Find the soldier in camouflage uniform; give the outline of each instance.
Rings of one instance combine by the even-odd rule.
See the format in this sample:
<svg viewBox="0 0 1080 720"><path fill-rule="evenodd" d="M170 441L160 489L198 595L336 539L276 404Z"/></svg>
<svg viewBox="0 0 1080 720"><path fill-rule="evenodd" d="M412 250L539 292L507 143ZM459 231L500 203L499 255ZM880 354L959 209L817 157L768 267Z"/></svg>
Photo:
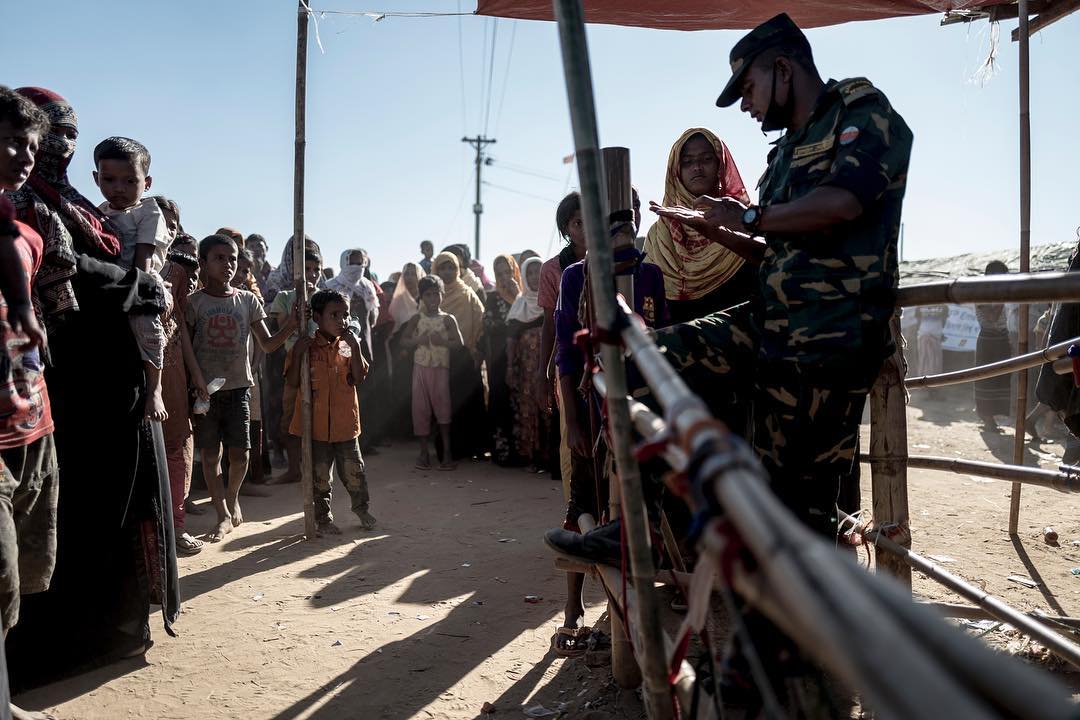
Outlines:
<svg viewBox="0 0 1080 720"><path fill-rule="evenodd" d="M885 360L894 350L890 327L898 278L897 241L913 134L882 93L864 78L824 82L817 73L807 39L787 15L781 14L755 29L737 43L730 54L732 76L716 103L725 108L741 98L741 109L762 123L762 130L786 130L770 151L768 168L757 186L760 205L747 207L735 199L698 198L693 208L652 207L660 215L680 220L758 265L761 296L750 304L659 331L657 341L694 389L716 408L744 387L753 387L752 444L769 472L777 495L807 524L832 539L837 531L836 504L841 480L855 465L859 426L867 395Z"/></svg>

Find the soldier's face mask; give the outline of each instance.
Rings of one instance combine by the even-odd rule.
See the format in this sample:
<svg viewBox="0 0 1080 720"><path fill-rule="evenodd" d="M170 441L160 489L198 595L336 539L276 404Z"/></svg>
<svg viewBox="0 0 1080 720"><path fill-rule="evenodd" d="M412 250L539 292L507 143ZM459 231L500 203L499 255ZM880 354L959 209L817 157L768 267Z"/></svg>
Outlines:
<svg viewBox="0 0 1080 720"><path fill-rule="evenodd" d="M777 99L777 92L778 74L776 60L772 68L772 85L769 106L764 115L761 126L763 132L773 131L786 128L790 122L794 108L790 86L790 80L788 80L788 88L785 101L781 104Z"/></svg>

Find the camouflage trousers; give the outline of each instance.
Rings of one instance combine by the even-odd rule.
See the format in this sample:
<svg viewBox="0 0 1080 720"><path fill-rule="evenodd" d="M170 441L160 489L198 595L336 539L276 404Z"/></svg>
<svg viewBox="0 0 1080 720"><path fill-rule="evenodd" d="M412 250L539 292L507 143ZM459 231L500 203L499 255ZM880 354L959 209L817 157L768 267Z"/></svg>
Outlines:
<svg viewBox="0 0 1080 720"><path fill-rule="evenodd" d="M853 366L843 371L818 369L789 360L761 358L748 304L658 331L656 341L682 378L734 432L747 436L770 476L775 493L805 524L829 538L835 538L837 525L836 504L843 481L855 472L860 422L869 390L878 369Z"/></svg>
<svg viewBox="0 0 1080 720"><path fill-rule="evenodd" d="M368 509L369 497L364 462L357 439L336 443L312 441L314 508L317 523L322 524L334 521L331 507L332 497L332 472L336 474L350 496L352 512L359 513Z"/></svg>

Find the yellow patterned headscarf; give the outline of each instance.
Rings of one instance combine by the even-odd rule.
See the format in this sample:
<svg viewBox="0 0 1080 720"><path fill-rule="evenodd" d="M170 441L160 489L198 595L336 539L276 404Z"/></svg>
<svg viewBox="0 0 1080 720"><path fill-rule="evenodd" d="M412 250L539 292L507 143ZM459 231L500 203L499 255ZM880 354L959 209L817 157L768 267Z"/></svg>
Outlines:
<svg viewBox="0 0 1080 720"><path fill-rule="evenodd" d="M664 274L666 298L677 301L698 299L719 288L739 270L744 261L741 257L704 237L696 231L675 220L661 218L650 228L644 247L648 261L658 266ZM718 197L729 196L748 203L748 197L742 179L726 145L710 129L692 128L685 131L671 149L668 162L663 204L690 207L696 198L683 184L680 177L680 156L684 145L694 135L701 134L712 144L720 161L716 190L710 194Z"/></svg>

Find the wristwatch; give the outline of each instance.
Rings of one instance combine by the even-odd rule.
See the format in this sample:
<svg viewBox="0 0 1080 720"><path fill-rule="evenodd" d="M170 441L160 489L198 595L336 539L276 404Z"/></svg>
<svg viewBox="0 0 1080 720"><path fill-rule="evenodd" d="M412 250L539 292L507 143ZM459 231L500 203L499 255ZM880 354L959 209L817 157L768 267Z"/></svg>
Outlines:
<svg viewBox="0 0 1080 720"><path fill-rule="evenodd" d="M742 223L745 229L753 235L758 234L758 230L763 214L763 208L760 206L750 206L744 212L742 216Z"/></svg>

